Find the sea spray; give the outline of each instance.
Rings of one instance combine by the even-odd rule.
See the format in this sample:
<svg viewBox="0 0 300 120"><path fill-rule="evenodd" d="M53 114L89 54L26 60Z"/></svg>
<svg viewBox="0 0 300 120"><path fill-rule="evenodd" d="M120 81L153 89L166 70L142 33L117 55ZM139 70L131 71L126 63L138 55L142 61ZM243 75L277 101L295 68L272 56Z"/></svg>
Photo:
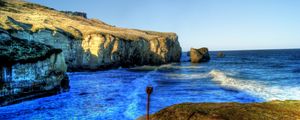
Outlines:
<svg viewBox="0 0 300 120"><path fill-rule="evenodd" d="M161 68L167 66L168 64L160 66L144 66L133 68L131 68L135 70L144 71L142 70L148 71L143 77L138 78L134 80L132 84L135 84L135 87L133 91L128 97L127 99L132 100L130 104L128 106L124 114L127 118L134 119L135 119L136 115L137 117L138 115L139 114L134 111L140 111L138 110L139 106L139 102L140 103L145 101L142 101L147 99L140 99L140 93L141 95L145 94L146 96L145 90L148 84L149 85L154 85L153 80L154 76L159 68ZM149 71L149 70L153 69L151 70L153 71Z"/></svg>
<svg viewBox="0 0 300 120"><path fill-rule="evenodd" d="M222 87L232 89L234 89L250 93L250 94L263 99L267 101L274 100L290 100L288 99L299 100L300 98L300 87L294 87L288 86L290 87L278 86L269 86L254 80L246 80L229 77L225 72L218 70L212 70L208 73L213 77L212 79L214 82L219 83Z"/></svg>
<svg viewBox="0 0 300 120"><path fill-rule="evenodd" d="M197 80L205 78L208 78L209 76L209 74L205 73L197 73L189 74L185 73L187 74L182 73L178 74L172 73L173 74L169 74L165 75L172 79L182 80L186 80L193 79Z"/></svg>

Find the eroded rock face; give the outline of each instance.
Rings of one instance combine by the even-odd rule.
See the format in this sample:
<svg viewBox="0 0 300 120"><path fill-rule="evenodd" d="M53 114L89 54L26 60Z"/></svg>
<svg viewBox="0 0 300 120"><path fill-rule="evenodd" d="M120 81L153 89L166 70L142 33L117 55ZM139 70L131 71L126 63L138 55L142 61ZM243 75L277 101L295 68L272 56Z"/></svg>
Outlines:
<svg viewBox="0 0 300 120"><path fill-rule="evenodd" d="M0 106L6 105L22 101L28 99L54 94L59 92L69 90L68 77L66 74L67 66L65 62L63 53L61 51L53 49L52 47L37 43L29 42L25 40L21 40L12 38L12 40L0 41L1 52L0 57Z"/></svg>
<svg viewBox="0 0 300 120"><path fill-rule="evenodd" d="M90 70L103 69L114 67L126 67L138 65L158 65L173 62L180 62L181 48L179 44L177 35L175 33L167 32L159 32L143 30L122 28L107 24L99 20L85 18L86 14L85 13L71 12L62 12L40 5L17 0L11 0L9 1L5 1L5 5L0 10L0 30L8 32L10 36L46 44L56 48L62 49L67 64L70 71ZM6 36L0 35L1 38ZM11 5L14 9L12 10Z"/></svg>
<svg viewBox="0 0 300 120"><path fill-rule="evenodd" d="M208 53L208 48L202 48L198 49L192 48L190 50L190 58L192 63L208 62L210 60L209 51Z"/></svg>
<svg viewBox="0 0 300 120"><path fill-rule="evenodd" d="M151 40L146 40L141 38L140 40L128 40L116 37L112 35L108 34L101 34L99 33L91 34L83 38L83 40L76 40L64 33L47 30L40 30L40 31L33 33L26 31L17 31L11 32L11 35L17 38L26 39L30 41L34 41L50 45L56 48L62 49L67 63L70 71L90 70L103 69L113 67L120 67L118 66L126 67L138 65L158 65L171 62L179 62L181 55L181 48L179 44L177 36L173 38L158 38Z"/></svg>

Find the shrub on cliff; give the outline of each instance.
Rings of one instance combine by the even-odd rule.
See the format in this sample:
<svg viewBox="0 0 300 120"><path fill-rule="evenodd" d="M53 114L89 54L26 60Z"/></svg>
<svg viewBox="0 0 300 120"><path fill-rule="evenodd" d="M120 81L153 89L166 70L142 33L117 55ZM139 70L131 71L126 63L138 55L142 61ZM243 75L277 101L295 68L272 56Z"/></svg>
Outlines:
<svg viewBox="0 0 300 120"><path fill-rule="evenodd" d="M55 53L59 53L62 52L61 49L55 49L52 47L51 46L39 43L33 42L28 41L15 38L10 39L12 40L4 40L0 41L0 65L8 64L21 63L28 63L35 62L41 60L43 60L47 58L51 55Z"/></svg>

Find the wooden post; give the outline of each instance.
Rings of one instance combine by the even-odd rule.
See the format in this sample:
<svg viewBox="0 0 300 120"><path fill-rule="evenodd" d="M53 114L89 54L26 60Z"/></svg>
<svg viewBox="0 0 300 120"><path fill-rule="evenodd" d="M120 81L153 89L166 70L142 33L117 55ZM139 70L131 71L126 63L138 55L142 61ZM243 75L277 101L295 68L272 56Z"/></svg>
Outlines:
<svg viewBox="0 0 300 120"><path fill-rule="evenodd" d="M147 111L146 120L150 120L149 114L150 108L150 96L153 90L153 87L151 86L147 86L146 90L147 96Z"/></svg>

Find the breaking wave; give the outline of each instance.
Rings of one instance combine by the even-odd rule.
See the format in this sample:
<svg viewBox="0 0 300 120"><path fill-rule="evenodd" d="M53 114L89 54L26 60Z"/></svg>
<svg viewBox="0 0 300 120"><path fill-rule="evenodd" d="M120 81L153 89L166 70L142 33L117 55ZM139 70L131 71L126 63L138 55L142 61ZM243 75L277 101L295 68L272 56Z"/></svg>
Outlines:
<svg viewBox="0 0 300 120"><path fill-rule="evenodd" d="M182 80L189 79L200 79L207 78L210 76L206 73L202 73L192 74L187 74L181 73L179 74L167 74L168 77L174 79Z"/></svg>
<svg viewBox="0 0 300 120"><path fill-rule="evenodd" d="M147 65L134 67L133 68L129 68L129 70L134 71L150 71L161 70L176 69L196 69L203 68L203 66L195 66L189 65L191 66L185 66L177 65L174 63L170 63L172 64L166 64L158 66L151 66Z"/></svg>
<svg viewBox="0 0 300 120"><path fill-rule="evenodd" d="M227 73L219 70L211 70L209 73L212 78L213 81L220 84L223 87L238 90L246 92L252 95L263 99L268 101L273 100L288 100L292 99L293 100L300 100L300 87L274 86L270 85L266 85L257 81L253 80L247 80L239 79L231 77L228 76Z"/></svg>

